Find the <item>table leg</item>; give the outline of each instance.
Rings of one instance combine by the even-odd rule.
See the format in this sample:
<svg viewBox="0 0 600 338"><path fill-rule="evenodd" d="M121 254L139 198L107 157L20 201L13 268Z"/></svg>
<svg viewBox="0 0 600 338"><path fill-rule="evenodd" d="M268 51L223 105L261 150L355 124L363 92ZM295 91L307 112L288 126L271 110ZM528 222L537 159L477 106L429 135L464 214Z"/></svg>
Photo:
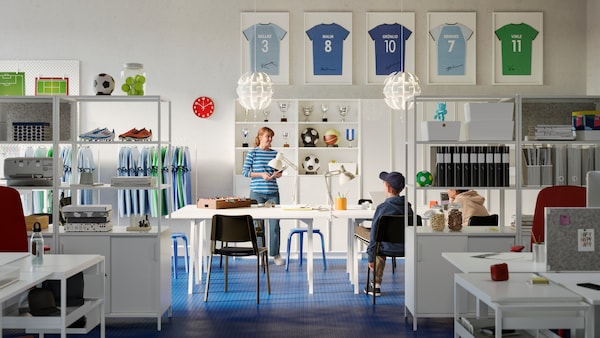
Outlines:
<svg viewBox="0 0 600 338"><path fill-rule="evenodd" d="M190 253L189 257L190 261L189 263L188 280L188 294L193 294L193 289L194 273L199 271L198 266L198 259L197 244L198 240L196 230L197 232L197 221L193 219L190 222Z"/></svg>
<svg viewBox="0 0 600 338"><path fill-rule="evenodd" d="M305 219L303 220L307 225L307 274L309 286L309 294L313 294L314 290L314 284L313 274L314 264L313 260L314 256L313 247L313 219Z"/></svg>

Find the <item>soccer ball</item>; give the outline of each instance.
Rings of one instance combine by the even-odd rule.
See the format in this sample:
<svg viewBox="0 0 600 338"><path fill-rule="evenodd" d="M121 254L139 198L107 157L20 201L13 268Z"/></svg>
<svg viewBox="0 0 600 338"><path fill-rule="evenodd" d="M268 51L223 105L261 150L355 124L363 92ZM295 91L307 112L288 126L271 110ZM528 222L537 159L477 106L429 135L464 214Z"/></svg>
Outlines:
<svg viewBox="0 0 600 338"><path fill-rule="evenodd" d="M306 128L301 134L301 139L305 147L315 147L317 143L319 140L319 134L317 130L313 128Z"/></svg>
<svg viewBox="0 0 600 338"><path fill-rule="evenodd" d="M433 178L432 174L428 171L421 171L417 173L416 180L417 185L422 187L425 186L429 186L433 183Z"/></svg>
<svg viewBox="0 0 600 338"><path fill-rule="evenodd" d="M320 161L317 157L317 156L313 154L308 154L310 155L305 156L304 160L302 163L302 167L306 172L306 174L317 174L317 173L320 168Z"/></svg>
<svg viewBox="0 0 600 338"><path fill-rule="evenodd" d="M111 95L115 87L115 83L114 79L111 75L104 73L100 73L94 80L93 85L97 95Z"/></svg>
<svg viewBox="0 0 600 338"><path fill-rule="evenodd" d="M325 131L324 136L324 140L327 145L336 147L339 143L340 135L338 131L334 129L329 129Z"/></svg>

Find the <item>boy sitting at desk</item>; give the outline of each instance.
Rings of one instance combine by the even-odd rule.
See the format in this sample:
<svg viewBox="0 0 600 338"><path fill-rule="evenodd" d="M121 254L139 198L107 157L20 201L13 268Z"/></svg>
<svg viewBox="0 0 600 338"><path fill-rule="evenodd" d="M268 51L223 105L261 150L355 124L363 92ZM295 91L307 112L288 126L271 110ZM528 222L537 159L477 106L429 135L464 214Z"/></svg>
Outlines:
<svg viewBox="0 0 600 338"><path fill-rule="evenodd" d="M413 211L410 203L408 203L408 212L405 212L405 196L399 196L405 186L405 178L400 172L384 172L379 173L379 178L383 181L386 198L384 202L377 206L372 221L372 227L371 229L360 226L355 227L355 235L363 239L369 239L369 244L367 248L368 260L369 269L373 270L374 264L374 259L377 259L377 271L374 271L375 281L375 285L371 284L363 291L371 296L374 292L376 297L381 295L381 284L386 260L386 256L381 256L373 257L375 245L375 236L379 218L383 215L412 215ZM404 244L383 242L381 246L382 252L394 253L395 252L404 252Z"/></svg>

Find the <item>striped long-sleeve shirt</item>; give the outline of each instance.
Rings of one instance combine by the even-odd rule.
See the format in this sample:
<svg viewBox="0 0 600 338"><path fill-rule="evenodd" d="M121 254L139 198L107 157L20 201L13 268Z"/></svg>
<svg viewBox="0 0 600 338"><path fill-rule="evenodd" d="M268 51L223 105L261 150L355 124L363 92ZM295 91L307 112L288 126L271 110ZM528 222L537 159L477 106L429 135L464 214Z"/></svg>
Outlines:
<svg viewBox="0 0 600 338"><path fill-rule="evenodd" d="M271 174L276 170L268 166L268 162L276 157L277 151L270 149L266 150L256 147L247 153L242 171L243 176L250 177L250 172L259 173L267 173ZM277 179L268 180L258 177L252 177L250 185L250 190L259 193L273 193L278 191Z"/></svg>

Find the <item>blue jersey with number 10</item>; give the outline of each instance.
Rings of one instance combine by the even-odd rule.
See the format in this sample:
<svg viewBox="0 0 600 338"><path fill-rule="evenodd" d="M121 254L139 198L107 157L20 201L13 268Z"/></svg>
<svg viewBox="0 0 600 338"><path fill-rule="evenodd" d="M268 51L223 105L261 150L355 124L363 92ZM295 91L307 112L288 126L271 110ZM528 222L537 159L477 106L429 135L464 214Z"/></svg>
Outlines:
<svg viewBox="0 0 600 338"><path fill-rule="evenodd" d="M412 31L402 25L397 23L393 24L382 24L375 27L368 32L371 38L375 43L376 69L376 75L387 75L399 71L404 71L405 59L405 43L412 34Z"/></svg>
<svg viewBox="0 0 600 338"><path fill-rule="evenodd" d="M309 38L313 43L313 75L342 75L343 55L343 43L350 32L343 27L335 23L330 24L320 24L313 27L306 31Z"/></svg>

